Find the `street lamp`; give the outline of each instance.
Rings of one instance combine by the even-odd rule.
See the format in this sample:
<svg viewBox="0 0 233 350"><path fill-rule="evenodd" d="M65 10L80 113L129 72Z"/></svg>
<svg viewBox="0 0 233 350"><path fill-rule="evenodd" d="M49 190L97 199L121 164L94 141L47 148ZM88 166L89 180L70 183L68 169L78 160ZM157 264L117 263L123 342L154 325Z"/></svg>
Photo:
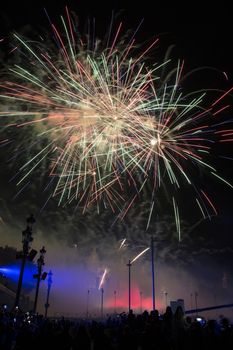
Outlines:
<svg viewBox="0 0 233 350"><path fill-rule="evenodd" d="M149 247L145 249L134 258L132 259L134 260L129 260L127 265L128 267L128 311L130 314L131 306L131 267L133 262L134 262L148 250L150 249Z"/></svg>
<svg viewBox="0 0 233 350"><path fill-rule="evenodd" d="M100 281L99 288L98 288L101 292L101 317L103 320L103 313L104 315L103 308L104 304L103 306L104 291L103 287L105 280L107 272L107 268L106 267L103 273L102 277Z"/></svg>
<svg viewBox="0 0 233 350"><path fill-rule="evenodd" d="M190 307L192 311L193 308L193 295L191 292L190 297Z"/></svg>
<svg viewBox="0 0 233 350"><path fill-rule="evenodd" d="M50 305L49 302L50 293L52 284L53 283L52 278L52 271L49 271L48 275L47 288L47 294L45 306L45 318L47 318L48 309Z"/></svg>
<svg viewBox="0 0 233 350"><path fill-rule="evenodd" d="M33 312L36 313L38 297L39 292L40 282L41 280L45 280L47 274L45 271L42 275L43 265L45 264L44 261L44 256L46 252L45 247L44 249L44 245L40 251L40 255L37 261L37 263L38 273L32 276L37 280L37 281L35 297L34 303Z"/></svg>
<svg viewBox="0 0 233 350"><path fill-rule="evenodd" d="M152 306L154 312L155 310L155 280L154 263L154 240L155 242L153 235L151 237L151 265L152 281Z"/></svg>
<svg viewBox="0 0 233 350"><path fill-rule="evenodd" d="M22 259L19 278L18 283L15 300L13 309L17 309L19 308L19 304L22 286L24 271L27 258L30 258L31 261L37 252L33 249L32 252L31 257L29 257L30 244L33 240L32 233L32 229L33 225L36 221L33 215L32 214L25 220L27 221L27 225L26 229L22 232L22 241L23 249L22 253L17 254L16 258Z"/></svg>
<svg viewBox="0 0 233 350"><path fill-rule="evenodd" d="M142 295L143 295L142 291L140 291L140 312L142 315Z"/></svg>
<svg viewBox="0 0 233 350"><path fill-rule="evenodd" d="M114 312L116 315L116 290L114 290Z"/></svg>
<svg viewBox="0 0 233 350"><path fill-rule="evenodd" d="M103 313L104 315L103 310L103 305L104 291L103 286L101 289L101 319L103 319Z"/></svg>
<svg viewBox="0 0 233 350"><path fill-rule="evenodd" d="M168 299L167 301L168 292L165 291L164 293L165 299L165 312L166 310L166 309L168 305Z"/></svg>
<svg viewBox="0 0 233 350"><path fill-rule="evenodd" d="M129 260L127 265L128 267L128 311L130 314L131 306L131 268L132 264L130 260Z"/></svg>
<svg viewBox="0 0 233 350"><path fill-rule="evenodd" d="M90 290L88 290L87 293L87 304L86 317L89 318L89 302Z"/></svg>
<svg viewBox="0 0 233 350"><path fill-rule="evenodd" d="M195 292L195 303L196 313L196 317L198 313L198 294L199 293Z"/></svg>

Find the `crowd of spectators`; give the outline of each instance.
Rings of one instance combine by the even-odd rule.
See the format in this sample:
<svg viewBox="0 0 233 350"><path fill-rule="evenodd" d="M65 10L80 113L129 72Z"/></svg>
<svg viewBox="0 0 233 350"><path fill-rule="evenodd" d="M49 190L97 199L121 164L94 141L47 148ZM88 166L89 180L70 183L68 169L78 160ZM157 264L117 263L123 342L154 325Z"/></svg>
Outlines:
<svg viewBox="0 0 233 350"><path fill-rule="evenodd" d="M212 320L205 321L203 318L193 318L184 315L182 308L179 306L173 315L171 308L167 307L166 311L162 316L156 310L149 313L145 311L141 314L135 315L132 311L128 314L123 313L116 315L112 315L103 320L78 319L74 320L62 318L59 319L45 318L39 315L9 313L3 309L0 314L0 350L44 350L48 349L55 350L167 350L203 350L210 350L214 349L223 350L233 350L233 325L224 317L220 321Z"/></svg>

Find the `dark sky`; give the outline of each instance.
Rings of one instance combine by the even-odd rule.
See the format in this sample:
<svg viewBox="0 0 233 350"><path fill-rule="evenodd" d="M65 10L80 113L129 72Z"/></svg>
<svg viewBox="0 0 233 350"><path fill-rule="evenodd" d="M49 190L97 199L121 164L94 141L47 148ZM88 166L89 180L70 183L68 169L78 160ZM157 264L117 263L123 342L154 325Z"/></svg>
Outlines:
<svg viewBox="0 0 233 350"><path fill-rule="evenodd" d="M0 26L9 29L17 29L26 24L37 25L35 24L46 25L47 20L43 8L47 10L53 21L59 15L64 12L64 6L66 5L77 13L81 21L92 16L96 18L97 27L105 28L111 15L111 11L122 12L121 18L125 22L125 26L129 28L134 28L144 17L144 23L139 35L146 37L162 33L179 47L181 55L198 65L217 64L219 68L231 69L232 55L231 45L232 23L231 12L229 3L225 1L218 3L204 4L205 2L197 1L184 5L182 1L171 2L146 0L138 2L134 1L90 1L66 0L68 1L39 0L31 1L27 0L15 1L10 0L8 1L1 1L0 9L2 18Z"/></svg>
<svg viewBox="0 0 233 350"><path fill-rule="evenodd" d="M123 30L136 29L143 17L144 21L137 36L140 42L159 36L161 49L173 44L177 47L174 51L175 56L185 60L185 66L190 70L202 66L210 66L227 73L230 81L224 82L219 76L199 75L194 84L204 85L204 88L214 86L219 83L220 88L228 89L233 83L232 18L232 13L229 3L223 1L204 6L204 2L186 2L185 6L183 1L170 2L145 0L137 1L106 1L87 1L64 1L46 0L22 1L9 0L0 2L0 36L4 37L14 30L19 31L24 27L28 25L33 28L49 28L49 24L43 8L45 7L52 21L57 23L59 14L64 14L64 8L67 4L69 9L77 14L81 25L84 29L88 17L94 17L96 22L96 33L103 34L110 21L112 10L119 15L119 21L123 20ZM193 243L187 250L187 255L191 256L192 252L201 251L202 248L206 250L207 254L214 256L214 250L221 245L222 252L218 256L217 263L232 271L227 262L229 258L233 261L232 249L233 245L232 192L227 188L210 181L206 186L214 195L220 213L219 217L214 219L212 223L206 222L200 227L201 235L196 231L198 237L195 241L194 235L185 244ZM6 189L9 169L4 175L4 166L2 162L1 171L4 185L1 192L2 203L17 216L28 214L27 210L36 206L25 199L26 195L30 198L30 193L18 197L15 202L8 198L14 195L15 188L11 185L11 190ZM65 215L63 209L59 217L57 208L50 213L47 213L47 218L43 217L43 224L47 225L50 220L53 234L57 231L54 222L58 216L61 223ZM229 181L232 177L232 161L216 160L218 167L222 167L223 173ZM97 220L99 231L107 226L106 222L110 223L109 218L105 221L104 216ZM73 232L74 224L69 227L66 237L70 234L71 239L67 238L68 244L77 238ZM220 149L220 155L232 156L232 150L227 147ZM187 214L187 223L192 216L192 210L184 202L184 208ZM172 241L168 258L171 258L176 249ZM115 234L121 238L117 228ZM205 256L205 250L199 254ZM224 254L228 246L230 250ZM92 221L89 217L87 222ZM82 224L79 228L80 232Z"/></svg>

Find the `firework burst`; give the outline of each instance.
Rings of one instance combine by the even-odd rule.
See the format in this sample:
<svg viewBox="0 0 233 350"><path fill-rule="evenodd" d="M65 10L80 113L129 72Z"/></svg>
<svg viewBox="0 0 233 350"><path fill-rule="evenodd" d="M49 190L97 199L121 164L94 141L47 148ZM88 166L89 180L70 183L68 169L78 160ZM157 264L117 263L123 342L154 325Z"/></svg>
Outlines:
<svg viewBox="0 0 233 350"><path fill-rule="evenodd" d="M2 91L1 96L8 108L0 114L8 119L8 126L33 127L36 136L33 143L29 160L21 167L19 185L23 185L33 171L46 161L48 165L47 173L53 180L53 196L59 196L59 203L69 203L74 200L84 207L84 212L92 203L101 204L123 210L119 216L123 219L130 207L143 191L144 187L149 186L151 194L151 206L149 214L148 225L153 211L158 189L171 185L176 191L182 188L184 181L194 192L195 201L204 216L208 216L208 206L216 213L216 209L203 189L198 189L188 167L205 168L218 178L222 179L204 158L210 151L213 140L218 135L229 141L230 131L220 130L219 134L209 125L212 114L216 115L221 110L215 108L223 95L209 109L202 106L204 94L190 94L185 96L181 89L181 80L184 66L182 61L162 79L162 70L171 60L166 60L160 64L146 65L146 54L159 40L154 40L144 51L134 55L135 43L134 34L128 42L118 45L122 24L120 24L113 38L109 34L108 45L101 50L97 40L91 44L84 42L76 32L68 11L66 11L66 19L62 18L63 34L52 24L55 45L47 45L43 42L37 43L31 42L14 33L14 37L24 58L24 63L10 68L11 78L1 84ZM180 236L179 210L175 194L171 194L177 228Z"/></svg>

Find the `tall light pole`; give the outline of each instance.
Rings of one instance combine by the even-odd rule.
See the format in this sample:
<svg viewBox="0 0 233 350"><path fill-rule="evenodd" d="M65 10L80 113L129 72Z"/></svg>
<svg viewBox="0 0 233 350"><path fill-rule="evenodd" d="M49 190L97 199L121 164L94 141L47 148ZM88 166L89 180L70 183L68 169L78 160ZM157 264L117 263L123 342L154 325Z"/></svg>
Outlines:
<svg viewBox="0 0 233 350"><path fill-rule="evenodd" d="M89 302L90 290L88 290L87 293L87 306L86 313L86 317L89 318Z"/></svg>
<svg viewBox="0 0 233 350"><path fill-rule="evenodd" d="M116 315L116 290L114 290L114 312Z"/></svg>
<svg viewBox="0 0 233 350"><path fill-rule="evenodd" d="M198 302L198 294L199 293L195 292L195 302L196 314L197 316Z"/></svg>
<svg viewBox="0 0 233 350"><path fill-rule="evenodd" d="M131 260L129 260L127 265L128 267L128 312L130 312L131 308L131 267L133 262L134 262L141 256L149 249L150 249L149 247L145 249L134 258Z"/></svg>
<svg viewBox="0 0 233 350"><path fill-rule="evenodd" d="M30 244L33 240L32 233L32 227L33 225L36 221L32 214L27 218L27 225L26 229L22 232L22 239L23 249L22 254L18 255L19 258L22 259L18 283L14 305L13 310L19 307L20 296L21 294L22 284L24 272L26 261L29 255L30 245Z"/></svg>
<svg viewBox="0 0 233 350"><path fill-rule="evenodd" d="M42 276L42 271L44 263L44 256L46 252L45 247L44 249L44 245L40 251L40 255L37 261L37 265L38 271L33 277L37 279L37 281L35 297L34 303L33 312L36 313L38 297L40 284L41 280L46 278L47 273L43 273L43 275Z"/></svg>
<svg viewBox="0 0 233 350"><path fill-rule="evenodd" d="M167 301L168 292L165 291L164 293L165 299L165 312L167 307L168 306L167 303L168 299Z"/></svg>
<svg viewBox="0 0 233 350"><path fill-rule="evenodd" d="M128 267L128 312L130 312L131 308L131 267L132 265L131 260L129 260L127 265Z"/></svg>
<svg viewBox="0 0 233 350"><path fill-rule="evenodd" d="M103 314L104 316L103 310L104 304L103 306L104 301L103 300L104 296L104 292L103 285L104 285L107 272L107 268L105 268L102 276L100 281L99 288L98 288L101 292L101 317L103 320Z"/></svg>
<svg viewBox="0 0 233 350"><path fill-rule="evenodd" d="M142 294L143 294L141 290L140 292L140 312L142 315Z"/></svg>
<svg viewBox="0 0 233 350"><path fill-rule="evenodd" d="M152 281L152 306L154 312L155 310L155 273L154 269L155 271L154 262L154 238L152 234L151 239L151 265Z"/></svg>
<svg viewBox="0 0 233 350"><path fill-rule="evenodd" d="M103 307L104 299L103 301L104 297L104 290L102 286L101 291L101 319L103 319L104 312L103 311Z"/></svg>
<svg viewBox="0 0 233 350"><path fill-rule="evenodd" d="M190 305L191 303L190 308L192 311L193 307L193 293L191 293L190 296Z"/></svg>
<svg viewBox="0 0 233 350"><path fill-rule="evenodd" d="M50 307L49 300L50 294L52 283L53 283L52 278L52 271L49 271L48 275L47 290L47 294L45 306L45 318L47 318L48 311L49 305Z"/></svg>

